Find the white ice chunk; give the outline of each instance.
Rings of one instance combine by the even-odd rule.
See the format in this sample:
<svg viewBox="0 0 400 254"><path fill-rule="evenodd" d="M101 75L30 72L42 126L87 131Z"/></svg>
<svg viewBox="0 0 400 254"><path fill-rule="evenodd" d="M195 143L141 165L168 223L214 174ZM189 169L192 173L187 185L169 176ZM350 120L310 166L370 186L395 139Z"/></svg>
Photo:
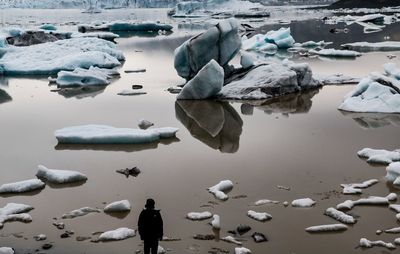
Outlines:
<svg viewBox="0 0 400 254"><path fill-rule="evenodd" d="M117 71L105 69L98 68L93 66L88 69L77 68L72 71L60 71L57 76L56 83L60 88L67 87L72 87L93 86L105 86L111 83L110 82L109 79L120 74Z"/></svg>
<svg viewBox="0 0 400 254"><path fill-rule="evenodd" d="M276 201L267 199L262 199L257 201L253 204L256 206L259 206L267 204L278 204L279 202L280 201Z"/></svg>
<svg viewBox="0 0 400 254"><path fill-rule="evenodd" d="M377 179L369 179L371 180L367 180L361 183L342 184L341 185L342 189L343 187L343 194L360 194L362 193L362 189L369 187L379 182L378 181Z"/></svg>
<svg viewBox="0 0 400 254"><path fill-rule="evenodd" d="M336 208L339 210L347 209L348 210L352 209L354 206L359 205L389 205L389 202L397 199L397 195L394 193L390 193L388 196L384 197L371 196L367 198L362 198L354 201L350 200L347 200L342 203L338 204Z"/></svg>
<svg viewBox="0 0 400 254"><path fill-rule="evenodd" d="M396 161L400 161L400 151L396 150L392 151L382 150L384 149L378 149L364 148L358 152L358 155L363 158L367 158L367 162L373 163L388 164L389 164Z"/></svg>
<svg viewBox="0 0 400 254"><path fill-rule="evenodd" d="M222 181L221 181L217 184L209 188L208 189L209 192L213 194L214 194L215 197L220 200L227 200L229 195L225 194L229 192L233 189L233 185L232 181L228 180L224 180Z"/></svg>
<svg viewBox="0 0 400 254"><path fill-rule="evenodd" d="M386 175L386 179L390 182L391 182L396 185L399 185L399 180L398 182L400 175L400 162L392 162L394 163L390 163L388 167L386 169L387 173Z"/></svg>
<svg viewBox="0 0 400 254"><path fill-rule="evenodd" d="M149 143L157 141L163 138L170 138L175 136L175 133L180 129L169 127L149 129L147 130L124 128L119 128L103 125L85 125L83 126L75 126L62 129L56 131L55 135L59 143L91 144L132 144Z"/></svg>
<svg viewBox="0 0 400 254"><path fill-rule="evenodd" d="M122 64L118 60L125 60L121 51L117 50L114 43L104 40L96 38L74 38L72 39L60 40L53 42L44 43L25 47L17 47L11 46L6 48L5 53L0 60L0 70L5 75L44 75L53 74L63 70L73 70L77 68L83 68L87 69L92 66L96 66L102 68L113 68Z"/></svg>
<svg viewBox="0 0 400 254"><path fill-rule="evenodd" d="M80 182L85 181L87 180L87 176L77 171L64 170L50 169L42 165L38 165L38 171L36 175L39 178L45 179L49 182L53 183L62 184L76 182Z"/></svg>
<svg viewBox="0 0 400 254"><path fill-rule="evenodd" d="M327 49L323 49L318 51L315 50L311 50L310 52L321 56L334 57L356 57L361 56L361 53L357 52L358 51L345 50Z"/></svg>
<svg viewBox="0 0 400 254"><path fill-rule="evenodd" d="M131 205L129 201L127 200L123 200L119 201L113 202L109 204L104 208L104 212L108 213L121 212L129 212L131 209Z"/></svg>
<svg viewBox="0 0 400 254"><path fill-rule="evenodd" d="M157 250L157 254L165 254L166 252L166 251L163 247L159 245Z"/></svg>
<svg viewBox="0 0 400 254"><path fill-rule="evenodd" d="M214 214L213 216L213 220L211 221L211 225L213 229L219 230L221 228L220 217L219 215Z"/></svg>
<svg viewBox="0 0 400 254"><path fill-rule="evenodd" d="M204 220L208 219L212 217L212 213L211 213L207 211L203 212L192 212L188 213L186 217L191 220Z"/></svg>
<svg viewBox="0 0 400 254"><path fill-rule="evenodd" d="M244 247L238 247L236 248L235 249L235 254L251 254L252 252L248 249Z"/></svg>
<svg viewBox="0 0 400 254"><path fill-rule="evenodd" d="M234 238L235 237L230 236L226 236L226 237L221 238L221 240L226 242L235 244L240 245L242 245L242 242L239 241Z"/></svg>
<svg viewBox="0 0 400 254"><path fill-rule="evenodd" d="M26 214L34 208L28 205L15 203L8 203L7 205L2 208L0 208L0 229L3 228L5 222L18 221L27 223L32 221L32 217L28 214Z"/></svg>
<svg viewBox="0 0 400 254"><path fill-rule="evenodd" d="M395 63L387 63L383 66L387 75L392 77L398 80L400 80L400 69L398 68L397 67Z"/></svg>
<svg viewBox="0 0 400 254"><path fill-rule="evenodd" d="M116 241L123 240L129 238L134 237L136 234L135 230L124 227L120 227L122 228L114 229L116 230L107 231L103 233L99 236L99 240L102 241Z"/></svg>
<svg viewBox="0 0 400 254"><path fill-rule="evenodd" d="M243 68L249 68L254 65L254 62L252 57L249 53L243 52L241 52L241 58L240 63Z"/></svg>
<svg viewBox="0 0 400 254"><path fill-rule="evenodd" d="M332 207L330 207L325 211L325 215L326 215L342 223L348 224L352 224L356 223L356 221L353 216L347 214Z"/></svg>
<svg viewBox="0 0 400 254"><path fill-rule="evenodd" d="M263 222L268 220L272 219L272 215L269 214L265 212L256 212L252 210L249 210L247 213L248 216L253 219L259 221Z"/></svg>
<svg viewBox="0 0 400 254"><path fill-rule="evenodd" d="M398 41L386 41L382 42L373 43L367 42L359 42L349 43L341 45L344 49L354 50L362 52L381 51L395 51L400 50L400 42Z"/></svg>
<svg viewBox="0 0 400 254"><path fill-rule="evenodd" d="M8 247L0 247L0 254L13 254L15 253L13 249L14 248Z"/></svg>
<svg viewBox="0 0 400 254"><path fill-rule="evenodd" d="M392 228L384 230L385 233L396 234L400 233L400 227L394 227L396 228Z"/></svg>
<svg viewBox="0 0 400 254"><path fill-rule="evenodd" d="M334 232L347 230L348 228L346 225L342 224L329 224L325 225L322 225L314 226L306 228L306 231L311 233L324 232Z"/></svg>
<svg viewBox="0 0 400 254"><path fill-rule="evenodd" d="M400 238L396 238L394 241L395 246L396 245L400 245Z"/></svg>
<svg viewBox="0 0 400 254"><path fill-rule="evenodd" d="M151 126L155 126L153 125L155 124L147 120L143 119L141 119L138 124L138 127L141 129L145 129L143 130L150 128Z"/></svg>
<svg viewBox="0 0 400 254"><path fill-rule="evenodd" d="M78 209L62 215L62 219L72 219L78 217L84 216L90 213L100 213L100 210L98 209L93 208L89 207L84 207L79 209Z"/></svg>
<svg viewBox="0 0 400 254"><path fill-rule="evenodd" d="M196 76L186 83L182 90L177 97L178 100L197 99L206 99L211 97L217 94L222 88L224 81L224 69L214 60L212 60L207 64L198 72Z"/></svg>
<svg viewBox="0 0 400 254"><path fill-rule="evenodd" d="M291 33L290 28L283 28L283 27L276 31L273 30L268 32L267 33L265 39L268 42L272 42L278 46L280 48L289 48L293 46L295 42L295 41L291 35Z"/></svg>
<svg viewBox="0 0 400 254"><path fill-rule="evenodd" d="M387 243L381 240L375 241L371 241L365 238L361 238L360 241L360 247L367 248L371 248L375 246L378 246L387 248L391 250L397 248L391 243Z"/></svg>
<svg viewBox="0 0 400 254"><path fill-rule="evenodd" d="M36 190L42 189L45 187L45 183L38 179L29 179L31 180L26 180L13 183L9 183L1 185L0 188L0 193L19 193L28 192Z"/></svg>
<svg viewBox="0 0 400 254"><path fill-rule="evenodd" d="M291 205L294 207L300 207L305 208L314 206L316 203L316 201L315 201L310 198L300 198L302 199L297 199L292 201Z"/></svg>

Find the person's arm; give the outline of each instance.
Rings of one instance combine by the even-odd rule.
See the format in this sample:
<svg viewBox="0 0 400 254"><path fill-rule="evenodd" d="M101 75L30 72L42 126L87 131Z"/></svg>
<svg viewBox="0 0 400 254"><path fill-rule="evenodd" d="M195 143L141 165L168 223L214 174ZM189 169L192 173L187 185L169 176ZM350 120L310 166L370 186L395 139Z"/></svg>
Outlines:
<svg viewBox="0 0 400 254"><path fill-rule="evenodd" d="M140 235L142 235L143 229L143 225L144 227L143 222L144 224L143 219L143 211L142 211L139 216L138 223L138 230Z"/></svg>
<svg viewBox="0 0 400 254"><path fill-rule="evenodd" d="M160 231L159 239L162 240L163 236L163 222L161 214L159 214L159 233Z"/></svg>

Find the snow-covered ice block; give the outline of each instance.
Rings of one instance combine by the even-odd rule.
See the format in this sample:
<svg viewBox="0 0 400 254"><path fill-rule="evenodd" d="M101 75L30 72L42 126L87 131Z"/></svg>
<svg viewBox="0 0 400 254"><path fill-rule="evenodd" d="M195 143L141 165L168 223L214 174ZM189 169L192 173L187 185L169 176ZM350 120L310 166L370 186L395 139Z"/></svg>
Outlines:
<svg viewBox="0 0 400 254"><path fill-rule="evenodd" d="M348 210L352 209L354 206L359 205L389 205L390 202L396 200L397 198L397 194L393 193L391 193L385 197L369 196L371 197L366 198L362 198L354 201L350 200L347 200L339 204L335 207L339 210L347 209Z"/></svg>
<svg viewBox="0 0 400 254"><path fill-rule="evenodd" d="M378 181L377 179L369 179L371 180L367 180L361 183L342 184L341 185L343 194L360 194L362 193L362 189L369 187L379 182Z"/></svg>
<svg viewBox="0 0 400 254"><path fill-rule="evenodd" d="M201 69L213 59L217 61L220 66L225 67L234 56L239 52L241 45L241 41L238 34L239 24L236 19L227 19L222 21L217 25L209 29L205 32L189 39L176 49L174 55L175 53L174 65L178 75L188 80L195 76Z"/></svg>
<svg viewBox="0 0 400 254"><path fill-rule="evenodd" d="M211 221L211 225L213 229L219 230L221 228L220 217L219 215L214 214L213 216L213 220Z"/></svg>
<svg viewBox="0 0 400 254"><path fill-rule="evenodd" d="M57 78L55 81L59 87L63 88L64 87L71 87L92 86L105 86L110 84L109 78L110 79L115 76L117 76L120 74L115 70L102 69L100 68L91 66L89 69L77 68L72 71L61 71L57 74Z"/></svg>
<svg viewBox="0 0 400 254"><path fill-rule="evenodd" d="M272 215L269 214L265 212L256 212L252 210L249 210L247 213L248 216L253 219L259 221L263 222L268 220L272 219Z"/></svg>
<svg viewBox="0 0 400 254"><path fill-rule="evenodd" d="M318 74L314 74L313 77L316 81L322 85L333 85L352 84L358 84L361 80L361 78L357 77L347 76L342 74L322 75Z"/></svg>
<svg viewBox="0 0 400 254"><path fill-rule="evenodd" d="M360 241L359 246L365 248L371 248L375 246L384 247L389 249L392 250L396 248L392 243L388 243L381 240L373 241L371 241L365 238L361 238Z"/></svg>
<svg viewBox="0 0 400 254"><path fill-rule="evenodd" d="M131 96L142 95L147 94L147 92L139 91L132 89L124 89L117 93L117 95L126 96Z"/></svg>
<svg viewBox="0 0 400 254"><path fill-rule="evenodd" d="M186 217L191 220L197 221L198 220L205 220L211 218L213 216L212 213L211 213L207 211L203 212L192 212L188 213Z"/></svg>
<svg viewBox="0 0 400 254"><path fill-rule="evenodd" d="M31 180L26 180L17 182L4 184L0 186L0 193L22 193L42 189L45 187L45 183L38 179L29 179Z"/></svg>
<svg viewBox="0 0 400 254"><path fill-rule="evenodd" d="M149 143L157 141L161 139L174 137L176 133L179 129L171 127L157 128L144 130L127 128L119 128L103 125L85 125L81 126L76 126L64 128L56 131L55 135L59 143L91 144L132 144Z"/></svg>
<svg viewBox="0 0 400 254"><path fill-rule="evenodd" d="M206 99L216 95L222 88L224 81L224 69L213 59L201 69L199 71L191 80L186 83L182 90L177 97L178 100L185 99Z"/></svg>
<svg viewBox="0 0 400 254"><path fill-rule="evenodd" d="M356 223L356 221L354 217L336 209L332 207L330 207L325 211L325 215L326 215L342 223L348 224L352 224Z"/></svg>
<svg viewBox="0 0 400 254"><path fill-rule="evenodd" d="M30 211L35 208L28 205L15 203L8 203L7 205L1 208L0 209L0 230L5 225L3 224L7 222L18 221L26 223L32 221L32 217L26 213Z"/></svg>
<svg viewBox="0 0 400 254"><path fill-rule="evenodd" d="M76 182L80 182L85 181L87 180L87 176L77 171L63 170L53 169L49 169L43 165L39 165L38 167L38 171L36 175L39 178L47 180L49 182L58 184L62 184Z"/></svg>
<svg viewBox="0 0 400 254"><path fill-rule="evenodd" d="M24 47L18 47L10 46L5 49L5 53L0 60L0 71L5 75L42 75L55 74L62 70L73 70L77 68L83 68L87 69L92 66L96 66L102 68L113 68L122 64L118 61L125 59L121 51L117 50L114 43L104 40L96 38L73 38L71 39L61 40Z"/></svg>
<svg viewBox="0 0 400 254"><path fill-rule="evenodd" d="M385 164L389 164L396 161L400 161L400 150L389 151L381 149L377 149L365 148L357 152L358 156L359 156L363 158L367 158L367 162L374 163Z"/></svg>
<svg viewBox="0 0 400 254"><path fill-rule="evenodd" d="M279 202L280 201L276 201L267 199L263 199L259 200L255 202L254 203L255 206L259 206L267 204L278 204Z"/></svg>
<svg viewBox="0 0 400 254"><path fill-rule="evenodd" d="M254 63L253 59L251 55L245 52L241 52L241 54L240 65L244 68L249 68L254 65Z"/></svg>
<svg viewBox="0 0 400 254"><path fill-rule="evenodd" d="M13 248L9 247L0 247L0 254L13 254L15 253Z"/></svg>
<svg viewBox="0 0 400 254"><path fill-rule="evenodd" d="M238 245L242 245L242 242L239 241L234 238L235 237L230 236L226 236L226 237L221 238L221 240L226 242L231 243Z"/></svg>
<svg viewBox="0 0 400 254"><path fill-rule="evenodd" d="M400 42L398 41L385 41L383 42L378 42L374 43L366 42L359 42L349 43L341 45L344 49L353 50L361 52L382 51L396 51L400 50Z"/></svg>
<svg viewBox="0 0 400 254"><path fill-rule="evenodd" d="M267 32L265 39L267 42L271 42L277 45L279 49L280 48L289 48L293 46L295 42L295 41L291 35L290 30L290 28L283 28L283 27L278 30L274 31L274 30Z"/></svg>
<svg viewBox="0 0 400 254"><path fill-rule="evenodd" d="M326 224L328 225L323 225L313 226L306 228L306 231L311 233L326 232L331 232L344 231L348 229L348 228L346 225L342 224Z"/></svg>
<svg viewBox="0 0 400 254"><path fill-rule="evenodd" d="M235 248L235 254L250 254L252 253L251 250L248 249L244 247L239 247Z"/></svg>
<svg viewBox="0 0 400 254"><path fill-rule="evenodd" d="M220 200L227 200L228 198L228 197L227 193L231 191L233 189L233 185L232 181L228 180L224 180L222 181L221 181L217 184L209 188L208 189L209 192L213 194L214 194L215 197Z"/></svg>
<svg viewBox="0 0 400 254"><path fill-rule="evenodd" d="M131 205L129 201L127 200L123 200L119 201L113 202L109 204L104 208L104 212L108 213L121 212L129 212L131 209Z"/></svg>
<svg viewBox="0 0 400 254"><path fill-rule="evenodd" d="M400 185L400 162L394 162L390 164L389 165L386 169L387 173L386 175L386 179L396 185Z"/></svg>
<svg viewBox="0 0 400 254"><path fill-rule="evenodd" d="M37 236L36 234L33 238L37 241L43 241L47 239L47 236L44 234L38 234Z"/></svg>
<svg viewBox="0 0 400 254"><path fill-rule="evenodd" d="M318 51L315 50L311 50L310 52L321 56L332 57L356 57L361 56L361 53L357 52L358 51L345 50L327 49L323 49Z"/></svg>
<svg viewBox="0 0 400 254"><path fill-rule="evenodd" d="M79 209L78 209L62 215L62 219L72 219L78 217L84 216L90 213L100 213L100 210L98 209L93 208L89 207L84 207Z"/></svg>
<svg viewBox="0 0 400 254"><path fill-rule="evenodd" d="M304 198L300 199L297 199L292 201L291 205L294 207L300 207L305 208L314 206L316 203L316 201L315 201L310 198Z"/></svg>
<svg viewBox="0 0 400 254"><path fill-rule="evenodd" d="M99 240L102 241L115 241L124 240L128 238L134 237L136 234L135 230L124 227L120 227L122 228L114 229L116 230L107 231L103 233L99 236Z"/></svg>

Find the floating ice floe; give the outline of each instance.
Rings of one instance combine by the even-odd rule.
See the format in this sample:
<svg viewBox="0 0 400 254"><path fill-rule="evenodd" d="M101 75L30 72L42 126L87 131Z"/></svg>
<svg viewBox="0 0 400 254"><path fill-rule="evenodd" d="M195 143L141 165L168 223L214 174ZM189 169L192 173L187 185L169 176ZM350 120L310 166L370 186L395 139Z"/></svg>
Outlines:
<svg viewBox="0 0 400 254"><path fill-rule="evenodd" d="M98 38L74 38L24 47L19 47L9 46L3 49L5 53L0 60L0 72L4 75L44 75L53 74L63 70L73 70L77 68L83 68L87 69L93 66L104 68L113 68L122 64L118 61L125 59L121 51L117 50L115 44Z"/></svg>
<svg viewBox="0 0 400 254"><path fill-rule="evenodd" d="M186 83L182 90L177 97L178 100L197 99L206 99L215 95L221 90L224 82L224 69L213 59L201 69L199 71L191 80Z"/></svg>
<svg viewBox="0 0 400 254"><path fill-rule="evenodd" d="M224 180L222 181L221 181L217 184L209 188L208 189L209 192L213 194L214 194L215 197L220 200L227 200L229 195L225 194L229 192L233 189L233 185L232 181L228 180Z"/></svg>
<svg viewBox="0 0 400 254"><path fill-rule="evenodd" d="M124 21L114 21L114 22L99 24L83 24L78 26L78 30L81 32L94 31L135 31L139 32L158 31L162 30L166 31L170 31L174 27L170 26L172 25L152 22L136 22L136 23Z"/></svg>
<svg viewBox="0 0 400 254"><path fill-rule="evenodd" d="M304 198L300 199L297 199L292 201L291 205L294 207L298 207L305 208L314 206L316 203L316 201L315 201L310 198Z"/></svg>
<svg viewBox="0 0 400 254"><path fill-rule="evenodd" d="M13 183L9 183L1 185L0 188L0 194L15 193L22 193L42 189L45 187L45 183L38 179L29 179L31 180L26 180Z"/></svg>
<svg viewBox="0 0 400 254"><path fill-rule="evenodd" d="M135 230L124 227L116 229L115 230L107 231L103 233L99 236L99 240L102 241L115 241L124 240L128 238L134 237L136 234Z"/></svg>
<svg viewBox="0 0 400 254"><path fill-rule="evenodd" d="M0 247L0 254L13 254L15 253L13 248L9 247Z"/></svg>
<svg viewBox="0 0 400 254"><path fill-rule="evenodd" d="M252 253L251 250L248 249L244 247L239 247L235 248L235 254L250 254Z"/></svg>
<svg viewBox="0 0 400 254"><path fill-rule="evenodd" d="M269 214L265 212L256 212L252 210L249 210L247 213L248 217L249 217L255 220L263 222L268 220L272 219L272 215Z"/></svg>
<svg viewBox="0 0 400 254"><path fill-rule="evenodd" d="M248 39L244 38L242 42L244 50L256 50L260 51L275 50L278 48L289 48L293 46L295 42L290 32L290 28L283 28L283 27L278 30L272 30L268 32L264 35L262 34L258 34Z"/></svg>
<svg viewBox="0 0 400 254"><path fill-rule="evenodd" d="M134 89L125 89L117 93L117 95L124 96L129 96L142 95L147 94L147 92L132 90Z"/></svg>
<svg viewBox="0 0 400 254"><path fill-rule="evenodd" d="M397 234L400 233L400 227L394 227L396 228L392 228L384 230L385 233L393 234Z"/></svg>
<svg viewBox="0 0 400 254"><path fill-rule="evenodd" d="M362 189L369 187L379 182L378 181L377 179L369 179L371 180L367 180L361 183L342 184L341 185L343 194L360 194L362 193Z"/></svg>
<svg viewBox="0 0 400 254"><path fill-rule="evenodd" d="M359 156L363 158L367 158L367 162L371 163L388 164L392 163L393 162L400 161L400 150L388 151L389 150L377 149L365 148L357 152L358 156Z"/></svg>
<svg viewBox="0 0 400 254"><path fill-rule="evenodd" d="M110 80L112 77L119 76L119 72L115 70L103 69L96 67L91 66L89 69L77 68L72 71L62 71L58 72L55 82L60 88L69 87L97 86L105 86L110 84Z"/></svg>
<svg viewBox="0 0 400 254"><path fill-rule="evenodd" d="M371 248L375 246L384 247L388 249L392 250L396 248L392 243L388 243L381 240L375 241L371 241L365 238L361 238L360 241L359 246L365 248Z"/></svg>
<svg viewBox="0 0 400 254"><path fill-rule="evenodd" d="M324 225L312 226L305 229L305 230L310 233L328 232L333 232L344 231L348 229L348 226L347 226L343 224L326 224L328 225Z"/></svg>
<svg viewBox="0 0 400 254"><path fill-rule="evenodd" d="M161 139L174 137L176 133L179 129L171 127L158 128L143 130L139 129L119 128L103 125L85 125L83 126L76 126L64 128L56 131L55 135L59 143L89 144L135 144L156 142Z"/></svg>
<svg viewBox="0 0 400 254"><path fill-rule="evenodd" d="M361 53L360 53L356 51L346 50L328 49L322 49L318 51L316 50L310 50L310 53L316 54L320 56L331 57L356 57L361 56Z"/></svg>
<svg viewBox="0 0 400 254"><path fill-rule="evenodd" d="M366 78L362 79L353 91L346 95L344 101L338 108L345 111L360 112L394 113L400 113L400 81L396 77L396 73L400 73L396 67L392 64L385 66L386 75L378 73L372 73Z"/></svg>
<svg viewBox="0 0 400 254"><path fill-rule="evenodd" d="M345 210L343 209L349 210L353 208L354 206L359 205L379 205L386 206L390 204L390 202L395 201L397 198L397 194L391 192L388 196L384 197L371 196L367 198L362 198L354 201L350 200L347 200L339 204L335 207L339 210Z"/></svg>
<svg viewBox="0 0 400 254"><path fill-rule="evenodd" d="M5 222L19 221L22 222L27 223L32 221L32 217L26 212L28 212L34 209L34 208L28 205L15 203L8 203L7 205L1 208L0 209L0 229L3 228Z"/></svg>
<svg viewBox="0 0 400 254"><path fill-rule="evenodd" d="M140 121L139 119L138 127L141 129L145 129L143 130L150 128L151 126L155 126L153 125L155 124L147 120L143 119L141 119Z"/></svg>
<svg viewBox="0 0 400 254"><path fill-rule="evenodd" d="M387 173L386 175L386 179L391 182L395 185L400 186L400 162L394 162L390 164L389 165L386 169Z"/></svg>
<svg viewBox="0 0 400 254"><path fill-rule="evenodd" d="M259 206L267 204L278 204L279 202L280 201L276 201L267 199L262 199L257 201L253 204L256 206Z"/></svg>
<svg viewBox="0 0 400 254"><path fill-rule="evenodd" d="M193 37L185 42L175 50L175 56L174 65L178 75L188 80L192 78L207 64L213 59L218 62L219 66L225 67L228 63L239 51L241 46L241 42L238 33L239 23L234 19L229 19L222 21L217 25L209 29L205 32L194 37Z"/></svg>
<svg viewBox="0 0 400 254"><path fill-rule="evenodd" d="M129 212L131 209L131 205L129 201L127 200L123 200L119 201L113 202L109 204L104 208L104 212L108 213L123 212Z"/></svg>
<svg viewBox="0 0 400 254"><path fill-rule="evenodd" d="M213 216L212 213L211 213L207 211L203 212L192 212L188 213L186 217L191 220L197 221L200 220L205 220L211 218Z"/></svg>
<svg viewBox="0 0 400 254"><path fill-rule="evenodd" d="M38 167L38 171L36 175L39 178L44 179L49 182L59 184L71 183L76 182L82 182L87 180L87 176L77 171L63 170L53 169L49 169L43 165L39 165Z"/></svg>
<svg viewBox="0 0 400 254"><path fill-rule="evenodd" d="M373 43L367 42L359 42L343 44L341 45L344 49L353 50L361 52L382 51L396 51L400 50L400 42L398 41L386 41L382 42Z"/></svg>
<svg viewBox="0 0 400 254"><path fill-rule="evenodd" d="M309 48L324 47L328 45L332 44L332 42L318 41L320 42L310 41L305 41L307 42L300 43L296 43L292 46L294 47Z"/></svg>
<svg viewBox="0 0 400 254"><path fill-rule="evenodd" d="M235 237L230 236L226 236L226 237L221 238L221 240L226 242L231 243L238 245L242 245L242 242L239 241L234 238Z"/></svg>
<svg viewBox="0 0 400 254"><path fill-rule="evenodd" d="M78 209L62 215L62 219L72 219L78 217L84 216L90 213L100 213L100 210L98 209L93 208L89 207L84 207L79 209Z"/></svg>
<svg viewBox="0 0 400 254"><path fill-rule="evenodd" d="M73 33L71 34L71 38L76 38L89 37L93 37L102 39L110 41L114 41L115 39L120 37L119 35L111 32L90 32L84 33L76 32L78 33Z"/></svg>
<svg viewBox="0 0 400 254"><path fill-rule="evenodd" d="M360 82L361 80L361 78L357 77L348 76L341 74L326 75L314 74L313 77L316 81L322 85L333 85L352 84L356 84Z"/></svg>
<svg viewBox="0 0 400 254"><path fill-rule="evenodd" d="M347 214L332 207L330 207L325 211L325 215L326 215L342 223L348 224L352 224L356 223L356 219L352 216Z"/></svg>
<svg viewBox="0 0 400 254"><path fill-rule="evenodd" d="M211 221L211 225L213 229L219 230L221 228L220 217L219 215L214 214L213 216L213 220Z"/></svg>

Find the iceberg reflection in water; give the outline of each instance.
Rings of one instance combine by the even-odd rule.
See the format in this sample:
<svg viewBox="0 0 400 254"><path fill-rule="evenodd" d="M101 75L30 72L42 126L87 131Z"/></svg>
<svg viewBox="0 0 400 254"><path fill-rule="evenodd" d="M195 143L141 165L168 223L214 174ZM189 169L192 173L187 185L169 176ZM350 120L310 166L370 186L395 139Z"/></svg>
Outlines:
<svg viewBox="0 0 400 254"><path fill-rule="evenodd" d="M104 92L106 86L92 86L90 87L86 87L68 88L64 88L57 90L56 89L57 93L68 99L69 98L83 99L86 98L93 98L100 94Z"/></svg>
<svg viewBox="0 0 400 254"><path fill-rule="evenodd" d="M349 112L338 110L346 117L352 118L361 128L366 129L374 129L387 126L400 126L400 114L396 114L376 113L359 113Z"/></svg>
<svg viewBox="0 0 400 254"><path fill-rule="evenodd" d="M175 111L176 117L189 131L192 136L214 149L218 150L224 153L234 153L238 151L239 147L239 142L242 131L243 122L240 116L232 106L227 102L200 100L180 100L175 102Z"/></svg>

